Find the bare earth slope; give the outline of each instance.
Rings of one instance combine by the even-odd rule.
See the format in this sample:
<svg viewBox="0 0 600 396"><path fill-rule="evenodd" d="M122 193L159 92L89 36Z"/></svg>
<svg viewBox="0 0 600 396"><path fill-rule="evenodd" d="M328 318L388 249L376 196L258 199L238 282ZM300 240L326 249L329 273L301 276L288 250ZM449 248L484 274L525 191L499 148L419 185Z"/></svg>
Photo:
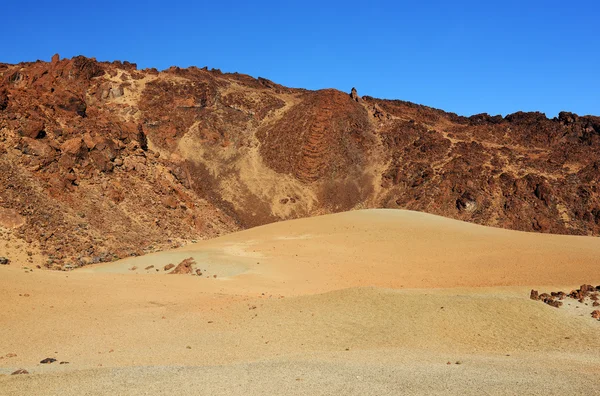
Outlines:
<svg viewBox="0 0 600 396"><path fill-rule="evenodd" d="M505 117L478 115L467 118L411 103L370 98L329 89L317 91L287 88L265 79L193 67L187 69L139 70L129 62L101 62L83 57L61 60L57 55L50 61L0 66L0 224L2 243L10 252L18 246L33 253L21 263L71 268L181 246L195 239L204 239L275 221L364 208L406 208L482 224L517 230L579 235L600 235L600 194L597 188L600 150L600 118L564 113L552 120L539 113L515 113Z"/></svg>
<svg viewBox="0 0 600 396"><path fill-rule="evenodd" d="M12 266L0 266L0 394L50 395L151 394L312 394L528 394L551 395L600 392L599 322L590 317L591 307L572 300L559 309L529 299L529 289L569 291L583 283L600 284L600 242L597 238L527 233L480 226L426 214L399 210L364 210L270 224L169 251L86 267L70 272L28 271ZM170 275L163 267L190 257L202 275ZM38 364L46 356L58 359L54 364ZM18 369L26 369L30 375L7 375Z"/></svg>

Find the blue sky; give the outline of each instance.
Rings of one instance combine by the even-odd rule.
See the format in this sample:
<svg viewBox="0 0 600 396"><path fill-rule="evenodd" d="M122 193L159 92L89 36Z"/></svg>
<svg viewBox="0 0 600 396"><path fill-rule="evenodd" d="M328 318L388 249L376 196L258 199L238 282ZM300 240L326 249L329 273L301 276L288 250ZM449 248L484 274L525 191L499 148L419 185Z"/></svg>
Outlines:
<svg viewBox="0 0 600 396"><path fill-rule="evenodd" d="M119 1L51 1L8 1L2 7L0 62L14 63L39 59L48 60L55 52L66 58L81 54L103 60L129 60L141 67L206 66L268 78L283 85L313 89L334 88L346 91L355 86L361 95L407 100L466 115L484 112L503 115L517 111L541 111L552 117L562 110L600 115L600 1L585 0L568 2L551 0L495 1L305 1L299 2L261 1L248 2L162 1L133 2Z"/></svg>

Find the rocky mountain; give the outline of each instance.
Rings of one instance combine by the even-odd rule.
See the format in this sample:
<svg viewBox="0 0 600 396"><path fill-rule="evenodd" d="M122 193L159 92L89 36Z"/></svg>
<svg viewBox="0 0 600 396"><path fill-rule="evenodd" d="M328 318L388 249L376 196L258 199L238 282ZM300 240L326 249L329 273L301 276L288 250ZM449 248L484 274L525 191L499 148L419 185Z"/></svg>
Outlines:
<svg viewBox="0 0 600 396"><path fill-rule="evenodd" d="M402 101L376 99L330 89L315 91L288 88L265 79L199 68L139 69L129 62L101 62L80 56L64 60L55 55L50 62L0 64L0 228L8 244L34 250L47 267L58 268L111 260L175 246L274 221L363 208L401 208L422 211L485 225L528 231L581 235L600 235L600 118L564 112L550 120L544 114L518 112L505 117L482 114L466 117Z"/></svg>

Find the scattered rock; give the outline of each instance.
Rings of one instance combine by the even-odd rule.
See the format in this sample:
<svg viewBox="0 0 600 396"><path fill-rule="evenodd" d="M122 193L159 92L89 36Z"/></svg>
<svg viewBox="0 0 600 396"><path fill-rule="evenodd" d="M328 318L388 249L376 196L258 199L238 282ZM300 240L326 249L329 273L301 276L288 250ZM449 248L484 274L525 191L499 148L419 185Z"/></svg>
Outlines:
<svg viewBox="0 0 600 396"><path fill-rule="evenodd" d="M594 310L591 314L592 318L600 320L600 310Z"/></svg>
<svg viewBox="0 0 600 396"><path fill-rule="evenodd" d="M71 362L65 361L61 361L59 364L61 365L68 364Z"/></svg>
<svg viewBox="0 0 600 396"><path fill-rule="evenodd" d="M153 266L155 265L151 265L146 267L145 266L145 270L149 270L155 267Z"/></svg>
<svg viewBox="0 0 600 396"><path fill-rule="evenodd" d="M565 299L567 296L564 292L560 291L558 292L551 292L551 295L552 297L556 297L561 300Z"/></svg>
<svg viewBox="0 0 600 396"><path fill-rule="evenodd" d="M559 301L553 300L549 300L547 301L543 301L547 304L556 308L557 308L561 307L563 303Z"/></svg>
<svg viewBox="0 0 600 396"><path fill-rule="evenodd" d="M128 270L133 271L137 270L138 267L136 266L131 267L130 269Z"/></svg>
<svg viewBox="0 0 600 396"><path fill-rule="evenodd" d="M27 370L23 369L19 369L11 373L11 375L18 375L25 374L29 374L29 372Z"/></svg>
<svg viewBox="0 0 600 396"><path fill-rule="evenodd" d="M10 260L6 257L0 257L0 265L6 265L10 264Z"/></svg>
<svg viewBox="0 0 600 396"><path fill-rule="evenodd" d="M582 284L578 290L573 290L568 294L561 291L552 292L549 294L545 293L539 294L536 290L531 290L530 294L530 298L536 300L540 300L549 305L558 308L564 304L556 299L563 300L568 297L577 300L580 304L584 304L587 306L586 298L589 298L594 307L600 306L600 297L596 287L590 285ZM579 306L575 306L575 308L579 308Z"/></svg>
<svg viewBox="0 0 600 396"><path fill-rule="evenodd" d="M185 259L180 263L177 266L170 274L191 274L192 272L192 265L195 264L195 260L191 257L190 257L186 259Z"/></svg>
<svg viewBox="0 0 600 396"><path fill-rule="evenodd" d="M175 267L175 265L171 263L169 264L164 267L164 271L168 271L173 268Z"/></svg>
<svg viewBox="0 0 600 396"><path fill-rule="evenodd" d="M595 287L591 285L588 285L584 284L580 286L580 290L584 293L589 293L595 291Z"/></svg>
<svg viewBox="0 0 600 396"><path fill-rule="evenodd" d="M57 359L51 358L46 358L39 362L42 364L50 364L57 361L55 360Z"/></svg>
<svg viewBox="0 0 600 396"><path fill-rule="evenodd" d="M6 358L10 358L17 357L17 354L13 353L9 353L5 355Z"/></svg>
<svg viewBox="0 0 600 396"><path fill-rule="evenodd" d="M200 269L198 269L195 271L197 276L202 276L202 273Z"/></svg>

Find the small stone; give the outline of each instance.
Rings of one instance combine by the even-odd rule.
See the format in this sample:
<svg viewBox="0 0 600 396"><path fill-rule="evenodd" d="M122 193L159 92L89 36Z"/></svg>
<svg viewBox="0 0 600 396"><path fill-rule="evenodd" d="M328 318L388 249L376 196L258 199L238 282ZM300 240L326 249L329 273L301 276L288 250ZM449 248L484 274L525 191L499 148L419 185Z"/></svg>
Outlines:
<svg viewBox="0 0 600 396"><path fill-rule="evenodd" d="M27 370L23 369L19 369L11 373L11 375L30 374L29 373Z"/></svg>
<svg viewBox="0 0 600 396"><path fill-rule="evenodd" d="M591 314L592 318L600 320L600 310L594 310Z"/></svg>
<svg viewBox="0 0 600 396"><path fill-rule="evenodd" d="M150 265L150 266L145 267L145 270L148 270L154 268L154 265Z"/></svg>
<svg viewBox="0 0 600 396"><path fill-rule="evenodd" d="M175 267L175 265L171 263L169 264L164 267L164 271L167 271Z"/></svg>
<svg viewBox="0 0 600 396"><path fill-rule="evenodd" d="M0 257L0 265L6 265L10 264L10 260L6 257Z"/></svg>
<svg viewBox="0 0 600 396"><path fill-rule="evenodd" d="M57 359L51 358L46 358L39 362L42 364L49 364L57 361L55 360Z"/></svg>
<svg viewBox="0 0 600 396"><path fill-rule="evenodd" d="M187 349L192 349L192 347L190 346L186 346Z"/></svg>
<svg viewBox="0 0 600 396"><path fill-rule="evenodd" d="M7 359L8 358L12 358L17 356L17 354L13 353L9 353L5 355Z"/></svg>
<svg viewBox="0 0 600 396"><path fill-rule="evenodd" d="M59 364L61 365L68 364L70 363L66 361L61 361Z"/></svg>
<svg viewBox="0 0 600 396"><path fill-rule="evenodd" d="M539 295L538 291L532 289L530 293L530 299L535 300L539 300Z"/></svg>

